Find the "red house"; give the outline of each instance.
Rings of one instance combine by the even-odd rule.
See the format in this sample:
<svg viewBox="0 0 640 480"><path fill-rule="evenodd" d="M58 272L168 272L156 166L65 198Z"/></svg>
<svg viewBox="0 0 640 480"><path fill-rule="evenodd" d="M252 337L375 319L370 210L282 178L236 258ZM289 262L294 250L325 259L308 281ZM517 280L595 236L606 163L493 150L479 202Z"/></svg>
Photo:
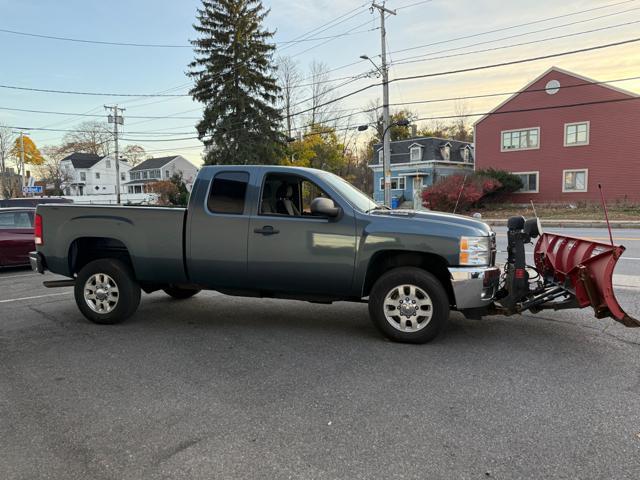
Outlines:
<svg viewBox="0 0 640 480"><path fill-rule="evenodd" d="M494 109L475 123L476 169L493 167L521 175L525 188L512 196L514 202L549 202L568 203L599 200L598 183L602 184L608 200L640 201L640 95L554 67L552 67Z"/></svg>

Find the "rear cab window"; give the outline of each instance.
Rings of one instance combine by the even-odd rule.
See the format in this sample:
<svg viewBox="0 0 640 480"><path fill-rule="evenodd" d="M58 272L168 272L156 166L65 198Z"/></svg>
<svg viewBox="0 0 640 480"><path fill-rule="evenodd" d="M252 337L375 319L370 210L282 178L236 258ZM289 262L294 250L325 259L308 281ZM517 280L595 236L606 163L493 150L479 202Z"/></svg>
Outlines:
<svg viewBox="0 0 640 480"><path fill-rule="evenodd" d="M19 211L17 212L0 212L0 229L33 228L33 213L25 211Z"/></svg>
<svg viewBox="0 0 640 480"><path fill-rule="evenodd" d="M224 214L231 214L242 215L245 209L247 188L249 181L249 172L220 172L213 178L207 201L207 208L211 213Z"/></svg>

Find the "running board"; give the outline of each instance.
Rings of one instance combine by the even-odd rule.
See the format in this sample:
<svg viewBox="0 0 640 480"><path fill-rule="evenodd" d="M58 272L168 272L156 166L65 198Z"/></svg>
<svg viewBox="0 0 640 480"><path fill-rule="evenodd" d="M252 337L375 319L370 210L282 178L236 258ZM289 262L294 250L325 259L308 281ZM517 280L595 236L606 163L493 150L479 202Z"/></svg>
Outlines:
<svg viewBox="0 0 640 480"><path fill-rule="evenodd" d="M75 286L75 279L71 279L67 280L59 280L45 281L43 282L43 286L47 288L51 288L66 287Z"/></svg>

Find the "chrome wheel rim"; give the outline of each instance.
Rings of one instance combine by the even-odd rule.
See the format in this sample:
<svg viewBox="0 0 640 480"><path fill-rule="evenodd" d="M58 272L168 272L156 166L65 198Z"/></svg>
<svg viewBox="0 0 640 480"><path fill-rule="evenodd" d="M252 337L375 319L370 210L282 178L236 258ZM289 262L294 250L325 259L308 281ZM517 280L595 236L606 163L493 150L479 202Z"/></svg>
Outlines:
<svg viewBox="0 0 640 480"><path fill-rule="evenodd" d="M99 314L107 314L113 311L117 306L119 298L119 290L117 284L109 275L102 273L98 273L91 276L86 282L84 286L84 300L91 310Z"/></svg>
<svg viewBox="0 0 640 480"><path fill-rule="evenodd" d="M413 333L422 329L431 322L433 314L433 306L432 301L428 294L421 288L411 284L404 284L395 287L390 290L385 297L383 307L386 320L392 327L400 331L408 333Z"/></svg>

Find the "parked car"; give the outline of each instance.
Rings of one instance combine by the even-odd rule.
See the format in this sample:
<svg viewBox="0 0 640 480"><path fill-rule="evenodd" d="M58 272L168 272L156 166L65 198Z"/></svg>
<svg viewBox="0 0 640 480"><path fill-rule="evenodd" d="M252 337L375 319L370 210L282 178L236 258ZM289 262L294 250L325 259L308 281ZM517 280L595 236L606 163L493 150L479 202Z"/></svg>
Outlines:
<svg viewBox="0 0 640 480"><path fill-rule="evenodd" d="M62 204L72 204L74 200L58 197L25 197L21 198L0 199L0 208L21 207L31 207L35 208L39 204L51 203Z"/></svg>
<svg viewBox="0 0 640 480"><path fill-rule="evenodd" d="M29 265L29 252L35 249L34 236L34 216L35 208L0 208L0 267Z"/></svg>
<svg viewBox="0 0 640 480"><path fill-rule="evenodd" d="M495 235L487 224L468 217L440 213L385 209L340 177L318 170L289 166L205 166L198 174L187 209L113 206L38 205L35 220L36 251L30 257L32 268L41 273L47 269L70 279L44 282L46 286L74 286L76 304L84 316L95 323L110 324L124 320L136 311L142 293L160 290L177 299L186 299L207 288L231 295L285 298L327 303L339 300L368 302L370 316L377 328L392 340L419 343L433 339L445 326L452 309L474 318L489 314L517 314L529 309L594 307L599 318L609 315L631 327L640 325L621 310L612 293L611 270L625 248L542 233L537 219L510 218L508 228L508 258L503 271L495 266ZM539 235L535 259L539 281L530 281L524 248ZM571 251L571 264L556 261L559 247L578 244L582 247Z"/></svg>

